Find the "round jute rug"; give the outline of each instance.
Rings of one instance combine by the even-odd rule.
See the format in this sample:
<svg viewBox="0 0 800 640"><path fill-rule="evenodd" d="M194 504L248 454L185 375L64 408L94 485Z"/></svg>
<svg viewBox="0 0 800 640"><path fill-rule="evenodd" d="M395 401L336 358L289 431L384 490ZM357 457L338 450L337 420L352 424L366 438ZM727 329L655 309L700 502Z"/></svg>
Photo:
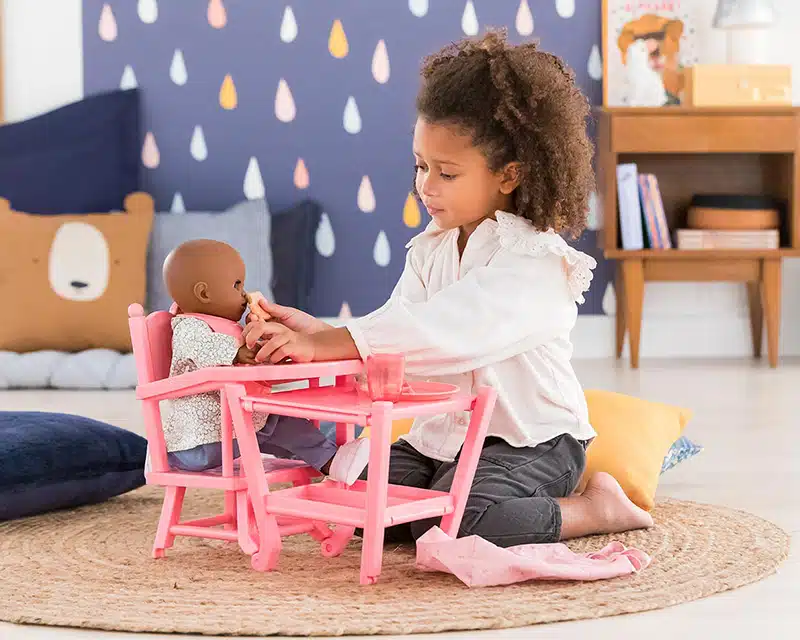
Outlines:
<svg viewBox="0 0 800 640"><path fill-rule="evenodd" d="M412 546L385 549L383 573L377 586L361 587L358 583L360 542L354 539L340 558L322 558L318 545L305 535L285 539L278 572L256 573L238 547L223 542L178 538L163 560L152 560L149 556L163 491L147 487L102 504L0 524L0 619L12 622L140 632L169 632L230 635L324 635L395 634L504 628L540 623L599 617L661 608L742 586L772 573L788 553L789 537L781 529L753 515L718 507L678 501L661 501L653 512L657 526L648 531L575 540L568 545L577 552L599 549L613 538L650 553L654 561L644 572L623 578L594 582L529 582L506 587L470 589L451 575L416 571ZM183 517L206 515L221 505L221 495L196 492L187 494Z"/></svg>

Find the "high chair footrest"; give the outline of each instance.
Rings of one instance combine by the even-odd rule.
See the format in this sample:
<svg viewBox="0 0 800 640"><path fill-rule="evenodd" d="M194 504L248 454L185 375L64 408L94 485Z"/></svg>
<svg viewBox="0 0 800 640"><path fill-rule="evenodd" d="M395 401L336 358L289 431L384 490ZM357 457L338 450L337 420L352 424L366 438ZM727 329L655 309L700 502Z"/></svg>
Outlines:
<svg viewBox="0 0 800 640"><path fill-rule="evenodd" d="M270 493L266 499L266 510L271 514L303 518L356 527L363 527L366 521L367 501L366 483L359 481L348 490L327 482L285 489ZM449 493L389 485L388 490L387 507L385 511L384 526L391 526L397 524L446 515L454 511L453 498Z"/></svg>
<svg viewBox="0 0 800 640"><path fill-rule="evenodd" d="M235 530L231 531L206 527L201 527L189 525L182 525L178 524L170 527L170 534L177 536L184 536L208 538L235 542L238 538L238 534Z"/></svg>

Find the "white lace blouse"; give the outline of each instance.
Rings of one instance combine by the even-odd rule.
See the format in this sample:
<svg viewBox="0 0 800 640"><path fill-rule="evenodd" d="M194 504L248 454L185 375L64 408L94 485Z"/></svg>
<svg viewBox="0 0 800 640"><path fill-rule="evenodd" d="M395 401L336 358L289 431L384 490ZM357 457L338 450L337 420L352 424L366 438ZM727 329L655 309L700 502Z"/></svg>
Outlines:
<svg viewBox="0 0 800 640"><path fill-rule="evenodd" d="M555 232L540 233L525 219L498 210L495 220L487 219L473 232L460 259L457 245L459 230L444 231L432 223L409 243L404 271L390 299L379 310L346 323L363 359L373 353L405 353L407 376L452 383L469 392L488 384L497 390L498 398L487 435L500 437L514 447L534 446L566 432L581 440L594 437L583 392L570 363L572 352L570 333L577 319L577 303L584 302L583 293L588 289L596 261L571 247ZM405 439L424 455L440 461L452 461L463 443L469 418L467 413L418 418Z"/></svg>

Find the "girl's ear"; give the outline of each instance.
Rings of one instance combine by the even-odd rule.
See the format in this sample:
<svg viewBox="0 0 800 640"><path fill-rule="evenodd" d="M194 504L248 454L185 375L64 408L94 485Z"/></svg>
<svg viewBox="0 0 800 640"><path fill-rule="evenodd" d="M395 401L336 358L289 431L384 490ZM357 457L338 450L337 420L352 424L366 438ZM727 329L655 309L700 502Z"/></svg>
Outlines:
<svg viewBox="0 0 800 640"><path fill-rule="evenodd" d="M196 299L202 303L206 304L211 302L211 298L208 285L207 283L201 281L196 283L193 288L193 292Z"/></svg>
<svg viewBox="0 0 800 640"><path fill-rule="evenodd" d="M501 176L500 190L505 196L510 194L518 187L521 177L521 164L518 162L510 162L503 168Z"/></svg>

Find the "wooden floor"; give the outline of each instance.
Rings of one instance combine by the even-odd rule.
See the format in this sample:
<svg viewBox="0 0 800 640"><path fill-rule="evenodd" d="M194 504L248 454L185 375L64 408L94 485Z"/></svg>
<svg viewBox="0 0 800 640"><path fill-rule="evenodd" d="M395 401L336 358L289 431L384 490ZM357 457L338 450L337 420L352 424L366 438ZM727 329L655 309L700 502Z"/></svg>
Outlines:
<svg viewBox="0 0 800 640"><path fill-rule="evenodd" d="M637 372L613 361L577 361L576 367L585 387L614 390L692 408L696 413L685 434L705 446L703 454L664 475L659 491L663 495L744 509L771 520L796 536L800 531L800 360L785 360L776 371L749 361L644 361ZM795 637L800 626L800 561L794 542L790 557L777 574L756 585L673 608L635 615L525 629L445 635L449 638L527 639L556 637L560 640L646 637L650 640L703 637L758 637L766 639ZM38 410L77 413L104 420L141 433L140 409L130 392L0 392L0 410ZM143 640L162 636L117 634L42 627L20 627L0 623L0 638L7 640L93 640L126 636ZM413 636L417 640L432 636Z"/></svg>

